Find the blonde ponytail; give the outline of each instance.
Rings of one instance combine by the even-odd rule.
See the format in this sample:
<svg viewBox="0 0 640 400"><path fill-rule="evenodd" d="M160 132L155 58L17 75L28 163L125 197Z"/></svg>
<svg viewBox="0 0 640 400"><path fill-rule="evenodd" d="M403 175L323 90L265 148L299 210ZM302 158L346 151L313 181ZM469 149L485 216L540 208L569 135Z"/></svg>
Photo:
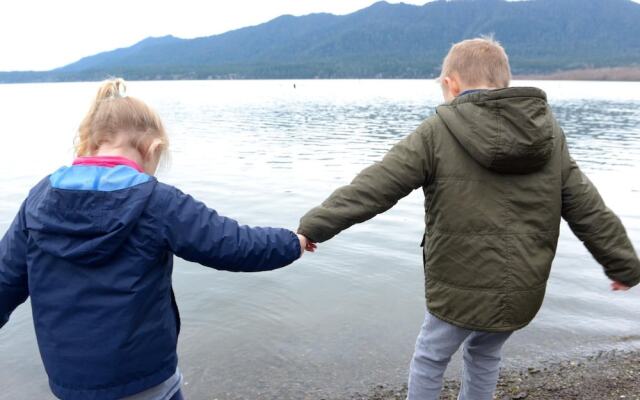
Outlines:
<svg viewBox="0 0 640 400"><path fill-rule="evenodd" d="M94 101L79 127L75 143L75 151L77 156L89 156L94 154L103 143L107 143L113 140L117 134L127 134L130 146L136 148L144 158L151 147L161 155L164 155L168 148L169 142L162 121L156 112L140 100L127 96L126 91L126 85L123 79L118 78L105 81L98 90Z"/></svg>

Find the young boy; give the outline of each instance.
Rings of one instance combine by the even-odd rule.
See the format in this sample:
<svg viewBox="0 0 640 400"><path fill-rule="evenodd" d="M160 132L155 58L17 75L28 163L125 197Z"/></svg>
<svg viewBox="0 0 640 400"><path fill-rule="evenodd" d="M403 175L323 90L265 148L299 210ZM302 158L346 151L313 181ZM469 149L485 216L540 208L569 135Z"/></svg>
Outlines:
<svg viewBox="0 0 640 400"><path fill-rule="evenodd" d="M348 185L338 189L318 207L311 210L301 220L299 232L313 242L324 242L354 224L363 222L387 210L413 190L422 187L425 195L426 229L423 241L427 307L425 322L418 337L410 370L408 400L435 400L439 398L444 372L451 357L464 342L464 366L459 400L491 400L496 386L502 347L512 332L525 326L533 319L541 306L558 239L560 219L564 218L612 280L613 290L625 290L640 282L640 262L620 220L606 207L596 189L570 156L564 134L551 112L544 92L535 88L509 88L511 74L507 55L500 44L490 39L473 39L454 44L444 61L440 80L446 103L442 105L410 135L393 147L380 162L365 169Z"/></svg>

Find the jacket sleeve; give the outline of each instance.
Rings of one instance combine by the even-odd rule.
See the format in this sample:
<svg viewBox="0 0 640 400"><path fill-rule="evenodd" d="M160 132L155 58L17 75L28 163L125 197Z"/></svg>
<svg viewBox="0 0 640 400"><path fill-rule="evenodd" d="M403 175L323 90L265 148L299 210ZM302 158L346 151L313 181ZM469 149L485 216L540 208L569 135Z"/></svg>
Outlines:
<svg viewBox="0 0 640 400"><path fill-rule="evenodd" d="M414 190L426 184L431 170L431 147L428 143L430 128L423 125L407 137L395 145L384 157L382 161L368 167L358 174L351 183L336 190L319 206L311 210L301 218L298 233L302 234L314 242L323 242L355 224L363 222L391 208L401 199Z"/></svg>
<svg viewBox="0 0 640 400"><path fill-rule="evenodd" d="M239 272L253 272L273 270L290 264L301 256L300 243L295 233L286 229L262 227L251 227L240 225L235 220L221 216L215 211L208 208L202 203L176 189L171 187L162 206L165 210L163 221L163 238L169 249L176 255L184 259L217 269Z"/></svg>
<svg viewBox="0 0 640 400"><path fill-rule="evenodd" d="M599 193L593 184L579 168L577 164L571 157L567 147L565 138L563 136L562 211L562 215L574 233L583 243L596 260L602 265L607 276L628 286L634 286L640 282L640 263L633 246L620 220L605 204Z"/></svg>
<svg viewBox="0 0 640 400"><path fill-rule="evenodd" d="M12 312L28 298L29 294L26 259L27 241L27 235L24 220L24 209L25 205L23 203L18 214L8 230L0 242L0 328L6 324Z"/></svg>

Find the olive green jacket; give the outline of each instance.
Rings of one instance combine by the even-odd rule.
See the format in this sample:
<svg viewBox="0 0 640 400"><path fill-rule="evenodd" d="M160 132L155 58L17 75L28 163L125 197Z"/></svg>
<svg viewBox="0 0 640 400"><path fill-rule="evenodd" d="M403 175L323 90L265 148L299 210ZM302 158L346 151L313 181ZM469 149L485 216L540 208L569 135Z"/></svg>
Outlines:
<svg viewBox="0 0 640 400"><path fill-rule="evenodd" d="M393 147L380 162L365 169L348 185L338 189L318 207L311 210L301 220L299 232L315 242L323 242L354 224L363 222L387 210L415 189L422 187L425 197L426 225L424 249L427 307L436 317L465 328L486 331L511 331L527 325L534 317L541 306L557 244L561 217L568 221L570 227L604 269L609 278L633 287L640 282L640 262L620 220L605 204L596 189L570 156L564 135L547 104L545 92L535 88L507 88L467 94L437 108L437 113L425 121L410 135Z"/></svg>

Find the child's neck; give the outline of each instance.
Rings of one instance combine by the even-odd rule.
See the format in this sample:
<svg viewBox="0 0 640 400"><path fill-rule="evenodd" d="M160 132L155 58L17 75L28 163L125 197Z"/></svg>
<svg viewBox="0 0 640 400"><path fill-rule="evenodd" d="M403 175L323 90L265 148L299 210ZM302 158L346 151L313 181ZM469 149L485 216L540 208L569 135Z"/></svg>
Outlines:
<svg viewBox="0 0 640 400"><path fill-rule="evenodd" d="M486 86L479 85L481 86L476 86L465 88L460 88L460 92L459 92L458 96L464 93L469 92L481 91L488 90L494 90L498 88Z"/></svg>
<svg viewBox="0 0 640 400"><path fill-rule="evenodd" d="M123 157L135 162L136 163L141 166L143 165L143 159L138 150L128 146L113 146L106 143L100 146L100 147L94 155L94 156L98 157L103 156L114 156Z"/></svg>

